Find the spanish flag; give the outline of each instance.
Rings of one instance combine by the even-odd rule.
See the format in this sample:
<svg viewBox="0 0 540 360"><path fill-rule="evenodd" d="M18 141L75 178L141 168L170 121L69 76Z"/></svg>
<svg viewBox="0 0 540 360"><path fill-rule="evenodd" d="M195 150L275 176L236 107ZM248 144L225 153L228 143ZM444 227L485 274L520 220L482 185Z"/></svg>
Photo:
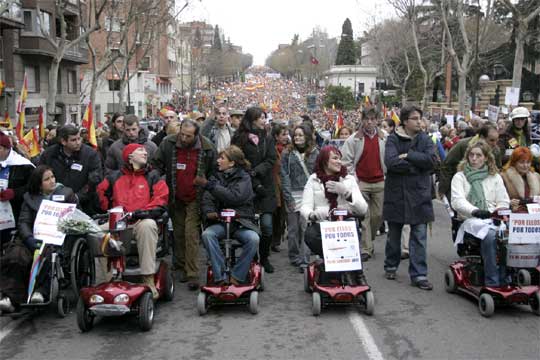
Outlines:
<svg viewBox="0 0 540 360"><path fill-rule="evenodd" d="M95 148L93 149L97 149L97 141L96 136L95 125L93 119L92 108L92 104L93 103L89 102L85 111L82 121L82 126L88 130L89 139L89 143Z"/></svg>
<svg viewBox="0 0 540 360"><path fill-rule="evenodd" d="M40 106L38 112L39 116L38 120L39 130L39 138L43 140L45 137L45 127L43 113L43 108L44 107Z"/></svg>
<svg viewBox="0 0 540 360"><path fill-rule="evenodd" d="M366 95L364 98L364 106L367 107L371 106L371 102L370 101L369 96Z"/></svg>
<svg viewBox="0 0 540 360"><path fill-rule="evenodd" d="M2 95L3 91L3 90L5 87L5 83L4 81L0 81L0 96Z"/></svg>
<svg viewBox="0 0 540 360"><path fill-rule="evenodd" d="M39 142L37 131L34 127L24 136L23 141L24 145L30 157L32 158L39 155L41 151L41 148Z"/></svg>
<svg viewBox="0 0 540 360"><path fill-rule="evenodd" d="M25 112L26 100L28 95L27 88L27 75L25 72L24 76L24 80L17 106L17 112L19 116L18 121L16 128L16 135L20 142L24 140Z"/></svg>
<svg viewBox="0 0 540 360"><path fill-rule="evenodd" d="M2 121L0 124L0 126L7 128L8 130L12 130L13 129L10 117L8 111L5 112L3 123Z"/></svg>
<svg viewBox="0 0 540 360"><path fill-rule="evenodd" d="M400 124L400 120L397 114L392 110L391 113L391 117L395 125L395 126L399 126Z"/></svg>
<svg viewBox="0 0 540 360"><path fill-rule="evenodd" d="M340 112L339 110L338 114L337 121L335 129L334 138L337 138L338 133L340 129L344 126L344 121L341 110Z"/></svg>

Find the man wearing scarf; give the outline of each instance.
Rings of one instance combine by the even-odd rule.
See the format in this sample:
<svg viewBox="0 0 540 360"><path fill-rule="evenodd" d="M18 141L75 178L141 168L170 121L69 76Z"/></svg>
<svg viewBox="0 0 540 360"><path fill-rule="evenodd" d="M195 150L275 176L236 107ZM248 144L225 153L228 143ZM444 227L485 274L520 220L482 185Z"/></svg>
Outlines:
<svg viewBox="0 0 540 360"><path fill-rule="evenodd" d="M373 242L382 221L382 209L384 194L384 176L386 172L386 167L384 161L386 139L384 134L376 125L380 115L374 107L366 107L362 112L362 120L359 130L352 136L347 139L341 149L343 154L343 164L347 167L348 173L356 177L357 182L362 193L368 204L368 211L362 225L362 260L366 261L373 256L374 249Z"/></svg>
<svg viewBox="0 0 540 360"><path fill-rule="evenodd" d="M401 256L401 235L404 224L410 224L411 228L409 243L410 257L409 274L412 285L424 290L432 290L433 286L427 279L426 247L427 243L427 223L434 221L434 216L431 193L431 176L436 160L433 143L427 134L421 130L422 110L415 106L406 106L401 110L400 117L401 124L397 127L395 132L388 137L385 150L385 163L387 167L387 175L384 193L383 218L388 222L389 230L385 252L385 277L390 280L395 280Z"/></svg>
<svg viewBox="0 0 540 360"><path fill-rule="evenodd" d="M17 223L24 194L27 190L27 182L34 167L30 161L13 150L10 138L2 132L0 133L0 207L2 207L2 214L13 215L12 221L7 221L1 217L0 222L0 245L10 240L10 233Z"/></svg>

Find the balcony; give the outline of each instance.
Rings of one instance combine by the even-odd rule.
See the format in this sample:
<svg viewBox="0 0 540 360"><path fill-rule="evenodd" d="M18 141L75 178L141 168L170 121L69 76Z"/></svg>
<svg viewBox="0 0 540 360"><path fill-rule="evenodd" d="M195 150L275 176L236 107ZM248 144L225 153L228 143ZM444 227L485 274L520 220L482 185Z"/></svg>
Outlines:
<svg viewBox="0 0 540 360"><path fill-rule="evenodd" d="M54 56L56 53L54 49L48 41L44 37L35 35L31 36L25 35L20 37L19 48L15 50L17 53L29 55L40 55L50 57ZM88 64L89 54L86 44L80 43L77 46L67 49L62 60L69 61L80 64ZM56 41L59 41L58 37Z"/></svg>
<svg viewBox="0 0 540 360"><path fill-rule="evenodd" d="M0 0L0 8L4 9L3 8L8 5L8 9L0 17L0 28L24 28L24 23L22 7L21 1L15 1L13 2L5 0Z"/></svg>

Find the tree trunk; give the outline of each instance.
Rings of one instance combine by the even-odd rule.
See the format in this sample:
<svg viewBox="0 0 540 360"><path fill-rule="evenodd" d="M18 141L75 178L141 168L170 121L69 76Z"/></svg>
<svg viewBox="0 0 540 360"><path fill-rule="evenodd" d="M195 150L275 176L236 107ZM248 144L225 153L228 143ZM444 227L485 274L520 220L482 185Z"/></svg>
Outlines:
<svg viewBox="0 0 540 360"><path fill-rule="evenodd" d="M459 72L458 77L458 96L459 108L459 112L464 115L465 113L465 105L467 93L466 85L467 77L467 72Z"/></svg>
<svg viewBox="0 0 540 360"><path fill-rule="evenodd" d="M49 84L47 97L46 101L47 111L47 121L54 121L55 118L56 108L57 82L59 69L60 65L60 61L55 57L53 57L49 70L48 77L48 82ZM64 124L66 119L62 118L60 121L60 124Z"/></svg>
<svg viewBox="0 0 540 360"><path fill-rule="evenodd" d="M514 61L513 70L512 87L517 88L521 88L521 83L522 71L524 59L524 47L525 37L527 30L527 25L520 19L516 30L516 40L515 38L516 45Z"/></svg>
<svg viewBox="0 0 540 360"><path fill-rule="evenodd" d="M95 99L98 83L99 80L96 72L94 71L92 74L91 86L90 91L90 99L92 107L92 112L94 115L95 111Z"/></svg>
<svg viewBox="0 0 540 360"><path fill-rule="evenodd" d="M125 80L120 82L119 90L118 92L118 96L119 112L124 113L125 113L126 109L125 95L126 91L127 84Z"/></svg>

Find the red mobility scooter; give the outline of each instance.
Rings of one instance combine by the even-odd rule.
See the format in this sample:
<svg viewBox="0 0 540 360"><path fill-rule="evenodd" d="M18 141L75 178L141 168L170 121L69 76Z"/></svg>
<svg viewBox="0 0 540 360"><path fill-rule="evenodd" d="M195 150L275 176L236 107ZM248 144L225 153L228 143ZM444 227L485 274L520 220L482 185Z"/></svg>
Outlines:
<svg viewBox="0 0 540 360"><path fill-rule="evenodd" d="M375 301L373 293L370 287L366 282L363 274L363 270L359 270L352 272L326 272L324 268L324 260L318 259L309 264L304 273L304 291L312 293L312 312L314 316L320 315L322 308L328 305L347 305L351 304L358 305L368 315L374 314ZM349 215L347 210L337 209L331 210L331 221L344 221ZM355 219L357 231L360 236L361 233L358 224L357 219Z"/></svg>
<svg viewBox="0 0 540 360"><path fill-rule="evenodd" d="M100 248L102 252L107 258L107 267L113 274L111 281L96 285L82 288L77 306L77 324L82 332L86 332L92 329L95 317L121 316L128 314L134 314L138 316L139 327L143 332L152 329L154 314L154 302L151 289L148 285L140 283L140 270L138 266L138 255L130 249L136 249L136 244L132 237L132 231L127 227L133 213L124 213L121 208L116 208L109 211L108 215L109 223L109 231L102 240ZM174 296L174 283L171 270L165 260L158 260L154 281L160 299L171 301ZM158 224L159 234L156 258L162 258L168 254L169 244L167 223L168 215L165 211L159 218L153 217Z"/></svg>
<svg viewBox="0 0 540 360"><path fill-rule="evenodd" d="M203 315L207 313L209 307L214 305L247 304L251 313L258 314L258 292L264 290L264 269L255 259L251 263L248 276L249 282L245 284L238 285L230 284L215 284L213 276L213 271L211 265L208 265L206 276L206 285L202 286L197 298L197 308L199 315ZM226 237L222 243L225 256L225 272L228 277L237 260L236 251L242 247L241 243L231 238L230 230L231 224L236 216L235 210L229 209L225 209L220 212L221 221L225 224L226 232Z"/></svg>
<svg viewBox="0 0 540 360"><path fill-rule="evenodd" d="M466 232L462 244L458 244L458 255L462 258L451 264L445 275L445 290L450 293L460 292L471 296L477 300L480 314L485 317L489 317L493 315L496 305L507 305L514 304L529 305L535 315L540 315L540 291L538 286L522 286L512 283L499 287L484 286L484 271L480 248L480 240ZM502 266L506 265L508 234L504 225L508 220L509 210L496 210L492 216L494 224L499 227L497 231L497 250L499 262ZM453 218L452 231L454 240L461 222Z"/></svg>

